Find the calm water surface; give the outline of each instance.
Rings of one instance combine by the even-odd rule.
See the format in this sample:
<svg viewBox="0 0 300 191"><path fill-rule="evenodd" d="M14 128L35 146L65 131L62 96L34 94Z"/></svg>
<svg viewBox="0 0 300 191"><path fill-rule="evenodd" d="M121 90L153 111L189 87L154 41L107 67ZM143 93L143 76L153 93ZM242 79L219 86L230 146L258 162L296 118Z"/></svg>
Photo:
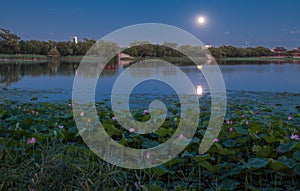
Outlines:
<svg viewBox="0 0 300 191"><path fill-rule="evenodd" d="M12 63L0 63L0 85L6 89L11 90L15 89L26 92L30 95L30 92L38 94L42 92L45 94L51 92L55 94L50 99L62 98L71 99L73 82L78 63L45 62L43 63L27 63L16 62ZM300 92L300 64L293 64L289 63L279 64L272 63L264 64L242 64L235 63L228 65L219 65L222 72L227 90L240 91L273 92L290 92L295 93ZM120 73L126 69L126 65L120 65L116 64L107 66L101 75L97 85L96 96L109 95L114 82ZM150 80L138 85L132 93L140 94L167 94L174 93L171 87L158 81ZM201 86L205 92L209 92L205 79L202 74L195 66L177 66L186 73L196 87ZM177 76L171 70L163 74L166 75ZM140 75L146 75L146 70L141 69ZM209 70L211 66L206 66Z"/></svg>

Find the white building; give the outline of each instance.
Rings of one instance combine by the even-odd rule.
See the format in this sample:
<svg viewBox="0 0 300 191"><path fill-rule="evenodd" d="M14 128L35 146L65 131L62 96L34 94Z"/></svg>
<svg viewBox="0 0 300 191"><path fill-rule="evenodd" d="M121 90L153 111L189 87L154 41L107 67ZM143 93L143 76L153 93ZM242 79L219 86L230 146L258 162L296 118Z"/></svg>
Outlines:
<svg viewBox="0 0 300 191"><path fill-rule="evenodd" d="M73 36L72 39L73 43L77 44L78 43L78 39L77 36Z"/></svg>
<svg viewBox="0 0 300 191"><path fill-rule="evenodd" d="M207 49L212 47L212 45L211 44L207 44L206 43L205 48L207 48Z"/></svg>

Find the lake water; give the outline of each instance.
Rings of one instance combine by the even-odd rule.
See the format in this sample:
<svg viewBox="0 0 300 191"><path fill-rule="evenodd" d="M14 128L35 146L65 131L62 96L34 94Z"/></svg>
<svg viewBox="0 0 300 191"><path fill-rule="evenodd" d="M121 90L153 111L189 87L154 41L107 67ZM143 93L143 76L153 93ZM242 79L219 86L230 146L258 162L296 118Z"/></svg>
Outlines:
<svg viewBox="0 0 300 191"><path fill-rule="evenodd" d="M79 63L49 62L38 63L22 62L12 62L8 63L2 62L0 65L0 85L9 91L17 90L19 92L24 92L24 95L31 97L35 95L40 96L42 95L49 100L71 99L72 95L72 89L75 73ZM300 92L300 64L284 63L279 64L275 63L257 64L259 63L239 64L237 61L232 63L220 66L226 87L228 91L280 92L288 92L295 93ZM110 95L112 86L118 75L126 69L127 65L120 65L116 64L107 66L102 73L97 85L96 96ZM161 82L150 80L152 81L146 81L135 88L133 93L140 94L171 94L175 92L167 85ZM209 91L204 77L194 65L190 66L178 66L181 70L185 72L195 86L201 86L205 93ZM174 75L171 71L164 74L166 75ZM8 95L3 94L2 97L9 99ZM145 75L145 71L141 70L141 75Z"/></svg>

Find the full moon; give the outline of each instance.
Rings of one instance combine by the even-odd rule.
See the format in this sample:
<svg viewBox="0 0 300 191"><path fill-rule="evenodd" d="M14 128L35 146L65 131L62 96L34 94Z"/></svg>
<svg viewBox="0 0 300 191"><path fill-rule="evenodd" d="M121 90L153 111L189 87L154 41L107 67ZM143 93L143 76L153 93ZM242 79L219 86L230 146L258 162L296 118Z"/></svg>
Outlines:
<svg viewBox="0 0 300 191"><path fill-rule="evenodd" d="M198 18L198 22L201 24L203 24L205 22L205 18L201 16L201 17Z"/></svg>

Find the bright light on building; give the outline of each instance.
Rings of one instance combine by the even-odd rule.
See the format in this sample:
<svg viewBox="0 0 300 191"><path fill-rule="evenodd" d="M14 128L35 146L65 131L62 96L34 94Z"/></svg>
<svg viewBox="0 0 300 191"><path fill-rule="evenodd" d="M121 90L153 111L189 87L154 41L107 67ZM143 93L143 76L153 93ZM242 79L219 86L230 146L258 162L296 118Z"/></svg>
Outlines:
<svg viewBox="0 0 300 191"><path fill-rule="evenodd" d="M212 47L212 45L211 44L207 44L206 43L205 48L207 48L207 49Z"/></svg>

